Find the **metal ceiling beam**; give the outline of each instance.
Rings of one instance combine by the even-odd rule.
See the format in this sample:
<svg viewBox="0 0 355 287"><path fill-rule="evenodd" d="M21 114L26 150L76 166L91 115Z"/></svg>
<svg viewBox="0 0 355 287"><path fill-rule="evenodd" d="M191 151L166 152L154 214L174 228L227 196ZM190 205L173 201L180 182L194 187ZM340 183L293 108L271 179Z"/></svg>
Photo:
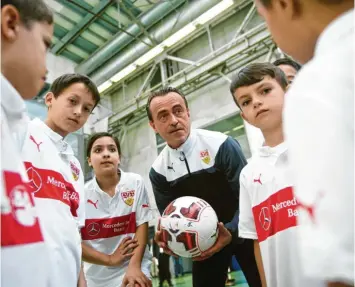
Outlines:
<svg viewBox="0 0 355 287"><path fill-rule="evenodd" d="M190 66L169 78L166 79L170 86L178 88L187 85L200 77L207 74L217 67L234 57L241 58L237 64L238 68L242 64L255 57L256 53L244 53L257 45L267 52L269 47L264 47L265 41L271 42L270 35L266 28L266 25L263 23L241 35L236 39L220 48L199 61L199 66ZM144 106L148 93L157 87L153 87L153 89L147 90L139 99L139 101L131 101L125 105L110 118L110 122L127 117L127 116L136 112L140 108Z"/></svg>
<svg viewBox="0 0 355 287"><path fill-rule="evenodd" d="M120 7L122 7L123 11L127 14L134 23L139 26L139 27L143 33L151 42L154 46L158 44L156 40L149 34L144 26L140 21L140 20L136 18L132 12L131 12L129 8L127 8L124 2L125 1L118 1L119 8Z"/></svg>
<svg viewBox="0 0 355 287"><path fill-rule="evenodd" d="M58 54L64 50L68 44L71 44L80 34L83 30L87 27L106 10L106 8L112 4L112 0L103 0L99 2L99 4L94 7L92 11L92 14L87 14L76 26L75 24L75 28L70 31L52 47L51 51L55 54Z"/></svg>
<svg viewBox="0 0 355 287"><path fill-rule="evenodd" d="M220 2L220 0L205 0L201 1L190 1L188 6L187 4L179 10L178 16L175 14L168 17L151 29L150 33L154 35L155 39L160 43L168 37L192 21L190 19L195 19L202 14ZM150 50L147 46L140 43L134 43L118 54L118 55L114 57L101 68L91 75L91 77L96 84L99 85L108 80L118 72L130 64ZM233 6L228 9L233 9L246 3L251 3L247 0L236 0Z"/></svg>
<svg viewBox="0 0 355 287"><path fill-rule="evenodd" d="M84 74L89 74L105 64L109 60L134 40L130 35L134 35L137 37L142 32L137 24L133 24L127 29L126 33L119 33L115 35L112 39L112 41L108 42L105 46L87 60L82 63L76 67L76 72ZM140 19L140 21L147 29L156 23L161 19L169 14L187 0L171 0L169 1L162 1L144 14ZM145 47L149 48L146 44Z"/></svg>

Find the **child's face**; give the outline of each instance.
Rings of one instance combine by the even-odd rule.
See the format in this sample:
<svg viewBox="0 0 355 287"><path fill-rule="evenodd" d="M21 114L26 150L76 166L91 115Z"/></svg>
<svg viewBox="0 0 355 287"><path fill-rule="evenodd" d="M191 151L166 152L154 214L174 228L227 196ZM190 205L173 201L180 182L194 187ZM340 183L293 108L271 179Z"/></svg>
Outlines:
<svg viewBox="0 0 355 287"><path fill-rule="evenodd" d="M292 66L283 64L278 66L285 74L287 78L289 86L290 85L291 85L297 73L297 70L293 67Z"/></svg>
<svg viewBox="0 0 355 287"><path fill-rule="evenodd" d="M62 91L56 99L52 93L48 93L46 97L46 104L48 107L48 119L56 129L56 132L64 136L80 129L85 123L95 105L95 102L92 94L83 83L74 83Z"/></svg>
<svg viewBox="0 0 355 287"><path fill-rule="evenodd" d="M1 69L3 74L10 82L24 99L30 99L36 96L43 87L45 82L47 70L46 65L46 55L47 51L50 46L53 33L53 25L45 22L33 22L29 28L23 25L17 10L9 4L1 10L1 58L2 62Z"/></svg>
<svg viewBox="0 0 355 287"><path fill-rule="evenodd" d="M261 0L254 0L258 12L265 21L271 34L272 34L273 39L282 50L300 62L305 63L309 61L313 56L315 46L318 36L308 27L310 18L312 22L315 17L311 14L314 13L312 7L308 7L310 3L315 1L303 0L291 0L285 1L277 0L273 0L271 7L265 7Z"/></svg>
<svg viewBox="0 0 355 287"><path fill-rule="evenodd" d="M120 159L115 141L111 137L102 137L96 140L93 145L91 149L90 156L88 159L88 163L92 166L94 170L96 175L101 174L109 173L113 173L117 172L120 163Z"/></svg>
<svg viewBox="0 0 355 287"><path fill-rule="evenodd" d="M278 127L282 124L282 112L285 92L276 80L266 75L263 80L250 86L244 86L237 89L233 95L241 108L241 116L250 124L261 129L262 131L271 130Z"/></svg>

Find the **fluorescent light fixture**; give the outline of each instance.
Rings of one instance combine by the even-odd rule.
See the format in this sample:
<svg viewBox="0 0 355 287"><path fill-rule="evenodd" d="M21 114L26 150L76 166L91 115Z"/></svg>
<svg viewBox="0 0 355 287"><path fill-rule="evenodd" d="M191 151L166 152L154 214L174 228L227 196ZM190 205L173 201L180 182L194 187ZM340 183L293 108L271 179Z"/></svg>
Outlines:
<svg viewBox="0 0 355 287"><path fill-rule="evenodd" d="M107 89L111 86L112 86L112 82L109 80L103 83L99 86L98 85L98 89L99 93L101 93Z"/></svg>
<svg viewBox="0 0 355 287"><path fill-rule="evenodd" d="M131 73L136 69L136 65L132 64L130 64L130 65L126 67L116 74L110 79L113 82L117 82L125 77Z"/></svg>
<svg viewBox="0 0 355 287"><path fill-rule="evenodd" d="M170 47L172 46L191 33L195 30L196 30L196 26L191 23L189 23L181 29L172 35L164 41L163 41L162 45L167 46L165 47Z"/></svg>
<svg viewBox="0 0 355 287"><path fill-rule="evenodd" d="M217 16L217 15L221 13L233 5L234 1L232 0L223 0L218 4L214 6L197 18L194 22L197 24L198 24L202 25L206 23Z"/></svg>
<svg viewBox="0 0 355 287"><path fill-rule="evenodd" d="M148 62L152 59L156 57L157 55L161 54L164 50L163 46L160 45L153 48L146 53L135 61L135 64L141 66Z"/></svg>

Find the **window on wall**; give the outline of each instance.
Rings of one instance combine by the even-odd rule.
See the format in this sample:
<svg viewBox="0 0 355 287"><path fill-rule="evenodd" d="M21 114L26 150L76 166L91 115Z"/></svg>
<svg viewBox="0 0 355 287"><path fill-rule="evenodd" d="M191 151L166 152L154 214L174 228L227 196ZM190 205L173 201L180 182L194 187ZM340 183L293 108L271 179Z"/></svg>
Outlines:
<svg viewBox="0 0 355 287"><path fill-rule="evenodd" d="M221 132L236 139L239 143L246 158L250 158L251 154L247 137L245 129L243 120L239 114L237 114L220 121L214 123L201 128L208 130ZM162 137L158 134L156 134L156 139L158 154L163 150L166 145L166 143Z"/></svg>

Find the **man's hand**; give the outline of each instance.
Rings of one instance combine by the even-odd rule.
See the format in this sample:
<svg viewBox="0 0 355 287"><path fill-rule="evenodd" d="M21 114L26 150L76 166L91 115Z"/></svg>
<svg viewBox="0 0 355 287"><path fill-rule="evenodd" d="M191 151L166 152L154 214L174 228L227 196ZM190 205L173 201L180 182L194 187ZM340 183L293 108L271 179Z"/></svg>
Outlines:
<svg viewBox="0 0 355 287"><path fill-rule="evenodd" d="M176 257L178 257L177 255L170 250L166 243L162 241L162 231L161 231L158 226L158 230L155 234L155 235L154 239L158 246L163 249L166 254Z"/></svg>
<svg viewBox="0 0 355 287"><path fill-rule="evenodd" d="M126 286L133 287L138 287L136 286L143 287L152 287L152 281L146 277L144 273L142 272L140 268L130 267L129 266L124 277L121 287L128 287Z"/></svg>
<svg viewBox="0 0 355 287"><path fill-rule="evenodd" d="M219 222L218 225L219 232L217 240L213 246L209 249L203 252L200 256L192 258L194 262L195 261L202 261L210 257L221 250L226 246L232 241L232 236L228 230L224 227L223 223Z"/></svg>
<svg viewBox="0 0 355 287"><path fill-rule="evenodd" d="M109 256L109 266L120 266L125 260L130 258L134 255L134 250L138 245L137 241L138 240L127 237L123 239L121 243L115 251L110 255Z"/></svg>

